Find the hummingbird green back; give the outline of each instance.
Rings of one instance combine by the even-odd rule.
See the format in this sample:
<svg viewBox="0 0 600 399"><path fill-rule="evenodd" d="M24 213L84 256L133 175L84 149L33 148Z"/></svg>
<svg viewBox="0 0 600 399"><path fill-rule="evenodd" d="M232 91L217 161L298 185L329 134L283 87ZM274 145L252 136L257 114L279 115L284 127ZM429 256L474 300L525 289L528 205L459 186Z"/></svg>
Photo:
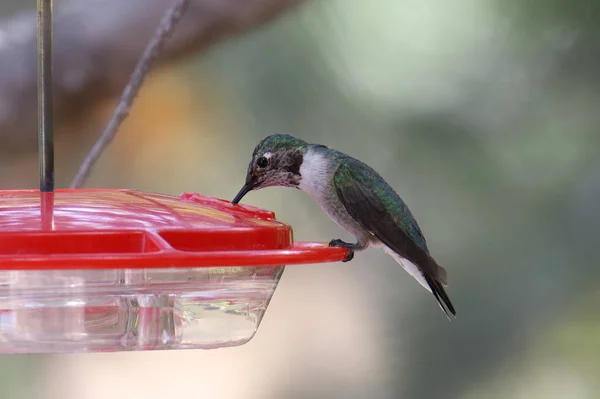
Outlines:
<svg viewBox="0 0 600 399"><path fill-rule="evenodd" d="M420 248L429 253L426 240L416 220L406 204L390 185L389 186L381 176L369 166L354 158L344 156L341 160L341 164L334 176L334 180L336 187L343 190L354 185L356 181L369 190L362 190L364 195L368 197L376 197L377 202L381 203L383 207L393 218L406 233Z"/></svg>

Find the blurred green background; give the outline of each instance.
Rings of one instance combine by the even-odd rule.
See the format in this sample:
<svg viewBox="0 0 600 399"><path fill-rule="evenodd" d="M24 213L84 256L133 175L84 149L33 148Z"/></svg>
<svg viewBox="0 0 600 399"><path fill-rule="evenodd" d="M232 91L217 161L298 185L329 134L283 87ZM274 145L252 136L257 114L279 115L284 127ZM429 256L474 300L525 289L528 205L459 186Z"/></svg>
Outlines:
<svg viewBox="0 0 600 399"><path fill-rule="evenodd" d="M242 185L253 146L264 136L281 131L349 153L376 168L408 203L420 224L435 258L449 271L449 292L459 316L449 324L431 296L389 257L372 248L348 263L288 267L255 338L245 346L211 351L193 351L0 357L0 389L3 398L143 398L192 397L264 399L347 398L471 399L480 398L600 398L600 266L598 260L600 228L600 3L595 1L471 0L392 1L325 0L309 2L249 35L216 46L209 51L154 72L120 134L96 167L87 187L122 187L176 194L187 190L231 199ZM273 188L250 194L243 201L275 211L279 219L293 226L296 240L324 241L350 237L327 219L307 195L295 190ZM96 134L100 131L115 104L111 103L90 112L89 139L76 141L66 127L57 144L57 184L66 187ZM5 170L0 180L3 189L37 187L36 149L18 156L1 153ZM7 18L24 5L15 0L0 3L0 17Z"/></svg>

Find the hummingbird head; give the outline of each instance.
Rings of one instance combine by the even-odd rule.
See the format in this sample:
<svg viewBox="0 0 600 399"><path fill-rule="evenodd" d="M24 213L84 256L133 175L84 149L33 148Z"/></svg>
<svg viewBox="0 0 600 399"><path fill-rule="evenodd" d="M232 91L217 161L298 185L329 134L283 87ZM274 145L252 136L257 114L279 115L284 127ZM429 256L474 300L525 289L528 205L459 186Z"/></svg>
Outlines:
<svg viewBox="0 0 600 399"><path fill-rule="evenodd" d="M306 151L307 143L290 135L279 134L275 134L267 137L260 141L253 151L252 158L249 164L246 177L245 184L231 203L236 204L250 191L272 186L298 187L301 178L300 169L303 160L303 156Z"/></svg>

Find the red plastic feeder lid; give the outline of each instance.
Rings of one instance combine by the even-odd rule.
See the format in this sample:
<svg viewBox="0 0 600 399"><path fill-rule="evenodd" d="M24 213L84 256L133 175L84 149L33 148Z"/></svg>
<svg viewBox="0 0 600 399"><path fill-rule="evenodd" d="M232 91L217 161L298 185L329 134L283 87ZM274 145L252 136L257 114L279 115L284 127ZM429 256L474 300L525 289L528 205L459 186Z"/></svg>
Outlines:
<svg viewBox="0 0 600 399"><path fill-rule="evenodd" d="M173 196L127 190L58 190L54 193L41 193L36 190L0 191L0 270L99 269L235 266L269 266L343 261L347 253L344 248L331 248L325 243L294 243L291 227L276 220L273 212L245 205L233 205L226 200L189 193Z"/></svg>

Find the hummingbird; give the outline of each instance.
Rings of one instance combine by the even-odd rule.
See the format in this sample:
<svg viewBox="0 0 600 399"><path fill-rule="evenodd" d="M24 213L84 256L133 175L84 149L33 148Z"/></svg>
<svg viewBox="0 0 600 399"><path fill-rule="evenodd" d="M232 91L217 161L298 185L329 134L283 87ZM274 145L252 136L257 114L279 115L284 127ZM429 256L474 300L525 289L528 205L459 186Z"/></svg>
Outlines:
<svg viewBox="0 0 600 399"><path fill-rule="evenodd" d="M231 203L236 204L250 191L275 186L297 188L309 194L335 223L356 237L355 244L333 238L329 243L329 247L343 247L349 251L343 262L353 260L355 251L365 250L370 245L381 248L398 263L427 290L431 292L448 319L457 314L444 288L447 283L447 272L430 254L426 241L420 228L408 207L392 187L371 167L348 155L320 144L311 144L287 134L274 134L264 138L255 146L247 171L245 183Z"/></svg>

